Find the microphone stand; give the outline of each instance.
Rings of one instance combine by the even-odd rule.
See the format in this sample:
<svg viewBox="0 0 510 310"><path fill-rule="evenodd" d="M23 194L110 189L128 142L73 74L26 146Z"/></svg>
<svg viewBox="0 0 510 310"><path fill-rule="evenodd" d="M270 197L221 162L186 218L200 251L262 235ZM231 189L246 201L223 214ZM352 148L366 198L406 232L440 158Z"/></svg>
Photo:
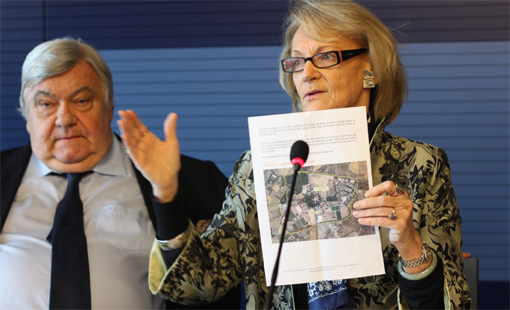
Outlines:
<svg viewBox="0 0 510 310"><path fill-rule="evenodd" d="M271 284L270 289L266 303L265 310L271 309L273 302L273 295L277 278L281 253L287 226L289 215L290 215L291 203L294 193L295 186L298 172L301 167L299 164L294 164L294 171L292 183L290 190L289 198L284 220L282 228L282 232L280 238L280 242L274 267L271 280Z"/></svg>

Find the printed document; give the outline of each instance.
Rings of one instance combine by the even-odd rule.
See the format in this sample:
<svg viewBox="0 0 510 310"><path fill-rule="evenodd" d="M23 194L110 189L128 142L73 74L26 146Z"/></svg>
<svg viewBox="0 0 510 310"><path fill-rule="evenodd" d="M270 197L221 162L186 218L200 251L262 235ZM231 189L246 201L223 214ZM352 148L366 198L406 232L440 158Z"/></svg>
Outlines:
<svg viewBox="0 0 510 310"><path fill-rule="evenodd" d="M283 245L276 285L283 285L371 276L385 273L378 227L360 225L352 215L354 202L364 199L364 194L372 185L372 178L366 112L364 107L327 110L253 117L248 118L258 215L266 277L269 287L282 232L282 226L289 199L289 193L294 171L290 162L290 149L296 140L306 141L310 150L308 159L297 175L295 191L291 201L290 212Z"/></svg>

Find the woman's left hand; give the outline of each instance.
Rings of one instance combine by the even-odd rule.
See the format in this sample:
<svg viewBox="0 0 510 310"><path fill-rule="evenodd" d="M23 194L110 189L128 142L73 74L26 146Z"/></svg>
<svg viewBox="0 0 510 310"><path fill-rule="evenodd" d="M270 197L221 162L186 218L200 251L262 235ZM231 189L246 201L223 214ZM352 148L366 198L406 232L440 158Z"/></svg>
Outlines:
<svg viewBox="0 0 510 310"><path fill-rule="evenodd" d="M418 232L413 225L413 203L409 197L408 193L402 189L398 189L394 182L390 181L386 181L373 187L365 193L365 199L359 201L354 204L354 209L353 216L357 218L359 223L363 225L386 227L389 231L389 240L397 249L402 257L406 260L411 260L421 256L422 239Z"/></svg>

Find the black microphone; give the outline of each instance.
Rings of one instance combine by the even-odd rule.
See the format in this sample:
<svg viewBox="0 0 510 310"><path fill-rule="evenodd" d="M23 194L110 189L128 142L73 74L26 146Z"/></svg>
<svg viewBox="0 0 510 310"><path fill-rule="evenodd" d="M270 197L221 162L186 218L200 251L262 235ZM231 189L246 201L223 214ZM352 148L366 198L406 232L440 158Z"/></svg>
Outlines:
<svg viewBox="0 0 510 310"><path fill-rule="evenodd" d="M290 190L287 207L284 220L282 227L282 232L280 238L280 242L271 280L271 284L269 293L267 296L266 305L265 309L270 309L272 306L274 289L277 278L278 272L281 253L291 207L291 203L294 193L295 186L298 172L302 167L306 161L308 157L309 153L309 147L307 143L301 140L298 140L292 145L290 155L290 159L293 166L294 171L292 183Z"/></svg>
<svg viewBox="0 0 510 310"><path fill-rule="evenodd" d="M293 165L294 171L300 170L306 161L309 154L309 147L307 143L301 140L295 141L291 148L290 157L291 162L294 166Z"/></svg>

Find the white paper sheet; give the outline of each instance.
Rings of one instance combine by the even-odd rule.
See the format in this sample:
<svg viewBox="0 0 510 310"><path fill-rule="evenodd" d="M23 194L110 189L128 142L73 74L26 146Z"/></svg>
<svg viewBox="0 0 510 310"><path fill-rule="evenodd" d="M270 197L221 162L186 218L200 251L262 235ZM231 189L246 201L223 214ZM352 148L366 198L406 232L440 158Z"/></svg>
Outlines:
<svg viewBox="0 0 510 310"><path fill-rule="evenodd" d="M287 206L288 193L292 182L293 170L290 161L290 148L295 141L302 140L308 143L310 150L307 162L299 172L280 261L277 285L294 284L326 280L345 279L385 273L378 227L361 226L352 215L352 203L364 198L364 192L372 186L369 146L365 107L328 110L253 117L248 118L259 222L266 278L269 286L281 235L281 225Z"/></svg>

